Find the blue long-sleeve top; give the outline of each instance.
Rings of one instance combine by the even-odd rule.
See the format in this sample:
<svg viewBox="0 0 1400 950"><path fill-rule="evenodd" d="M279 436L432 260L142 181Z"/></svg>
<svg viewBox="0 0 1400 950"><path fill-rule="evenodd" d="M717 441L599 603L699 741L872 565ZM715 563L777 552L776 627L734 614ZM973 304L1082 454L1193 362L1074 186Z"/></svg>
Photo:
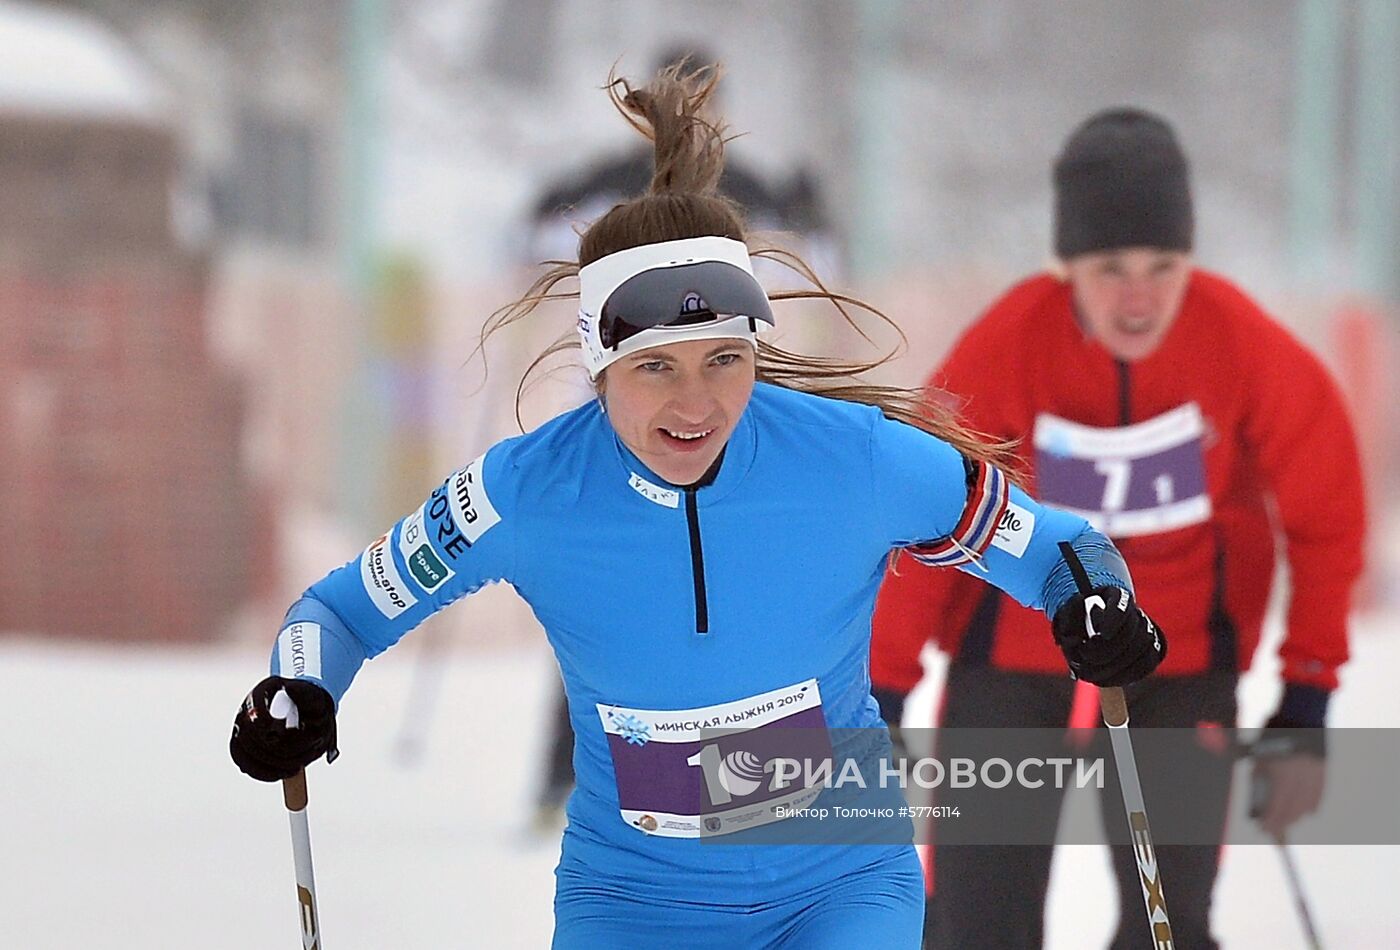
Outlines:
<svg viewBox="0 0 1400 950"><path fill-rule="evenodd" d="M422 504L349 563L315 584L291 607L273 653L272 672L318 681L340 702L364 660L383 652L433 612L493 581L507 581L533 609L560 662L574 730L577 789L570 801L562 864L665 895L733 887L728 878L742 870L789 893L872 860L858 850L703 846L700 838L734 816L745 798L707 784L698 751L721 729L823 724L833 730L882 725L867 676L871 621L876 594L891 550L914 545L982 577L1019 601L1053 614L1076 590L1056 544L1071 540L1095 584L1131 585L1113 545L1077 517L1040 506L1017 487L1008 489L1013 516L978 542L979 518L999 515L987 467L972 465L946 442L869 407L760 384L734 430L712 483L692 491L670 485L646 468L619 440L597 402L567 412L529 434L501 442L444 481Z"/></svg>

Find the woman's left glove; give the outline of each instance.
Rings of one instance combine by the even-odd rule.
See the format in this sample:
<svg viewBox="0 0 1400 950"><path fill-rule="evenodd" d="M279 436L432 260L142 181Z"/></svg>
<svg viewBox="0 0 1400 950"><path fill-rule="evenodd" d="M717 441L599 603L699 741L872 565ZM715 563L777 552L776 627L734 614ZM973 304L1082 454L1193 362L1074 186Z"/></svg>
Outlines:
<svg viewBox="0 0 1400 950"><path fill-rule="evenodd" d="M1102 586L1089 593L1077 593L1057 611L1052 623L1055 640L1065 656L1072 674L1077 678L1101 686L1123 686L1144 678L1160 664L1167 652L1167 641L1161 631L1138 606L1131 592L1116 586Z"/></svg>
<svg viewBox="0 0 1400 950"><path fill-rule="evenodd" d="M271 676L258 683L244 700L235 718L230 743L230 755L244 773L259 781L272 782L289 778L323 755L331 762L338 756L334 699L323 687L308 681Z"/></svg>

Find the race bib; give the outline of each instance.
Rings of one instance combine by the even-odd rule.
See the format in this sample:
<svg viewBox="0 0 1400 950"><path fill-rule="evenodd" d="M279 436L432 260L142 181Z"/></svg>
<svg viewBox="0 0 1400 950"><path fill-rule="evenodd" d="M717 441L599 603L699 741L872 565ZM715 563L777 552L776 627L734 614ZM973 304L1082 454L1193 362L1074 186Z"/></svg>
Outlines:
<svg viewBox="0 0 1400 950"><path fill-rule="evenodd" d="M824 776L819 763L831 763L832 749L815 678L797 684L733 702L685 710L645 710L597 704L615 770L622 820L649 835L689 838L725 834L778 821L815 798L822 791Z"/></svg>
<svg viewBox="0 0 1400 950"><path fill-rule="evenodd" d="M1198 405L1194 401L1146 422L1118 428L1092 428L1044 413L1037 417L1033 434L1039 494L1043 501L1081 516L1108 537L1129 537L1160 533L1203 522L1212 515L1211 500L1207 492L1203 453L1204 421Z"/></svg>

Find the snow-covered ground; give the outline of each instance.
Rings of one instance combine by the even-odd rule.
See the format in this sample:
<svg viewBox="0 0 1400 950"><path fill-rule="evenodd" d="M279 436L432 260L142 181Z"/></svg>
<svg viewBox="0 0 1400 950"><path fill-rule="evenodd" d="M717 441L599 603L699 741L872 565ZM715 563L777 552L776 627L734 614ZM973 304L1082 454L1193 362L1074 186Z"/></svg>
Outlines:
<svg viewBox="0 0 1400 950"><path fill-rule="evenodd" d="M277 786L259 786L238 774L224 749L234 706L264 667L264 655L249 648L111 649L49 645L13 637L0 642L0 693L6 704L0 749L0 942L5 950L293 947L298 941L288 827ZM341 761L310 771L310 815L325 942L332 950L443 947L547 947L557 842L532 837L526 829L550 680L550 662L543 649L446 653L441 701L418 768L395 765L394 751L417 650L407 644L367 667L341 713ZM1400 947L1400 910L1390 893L1400 874L1400 846L1298 848L1297 858L1329 948ZM1215 930L1229 948L1304 947L1278 858L1269 848L1229 849L1218 894ZM1389 613L1358 621L1354 658L1334 706L1334 725L1400 727L1400 700L1391 678L1400 665L1400 617ZM1093 845L1059 849L1049 914L1050 948L1101 947L1115 910L1104 851ZM1243 686L1244 722L1257 722L1273 701L1272 669L1264 668Z"/></svg>

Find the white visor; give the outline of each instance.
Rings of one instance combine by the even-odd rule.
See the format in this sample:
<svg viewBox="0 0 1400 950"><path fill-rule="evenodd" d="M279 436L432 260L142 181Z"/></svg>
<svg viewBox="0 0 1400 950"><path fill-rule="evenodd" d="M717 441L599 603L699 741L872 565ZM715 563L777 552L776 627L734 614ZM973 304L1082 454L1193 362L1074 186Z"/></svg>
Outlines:
<svg viewBox="0 0 1400 950"><path fill-rule="evenodd" d="M644 272L710 262L725 264L739 269L752 280L753 269L748 250L743 242L723 237L705 236L638 246L608 255L582 268L579 273L580 308L577 327L581 338L584 363L591 378L596 378L606 366L636 351L675 342L715 339L744 339L756 348L758 328L771 326L772 317L763 298L763 313L718 314L712 319L680 325L657 325L633 330L623 339L610 346L605 344L601 324L605 306L614 292L626 282Z"/></svg>

